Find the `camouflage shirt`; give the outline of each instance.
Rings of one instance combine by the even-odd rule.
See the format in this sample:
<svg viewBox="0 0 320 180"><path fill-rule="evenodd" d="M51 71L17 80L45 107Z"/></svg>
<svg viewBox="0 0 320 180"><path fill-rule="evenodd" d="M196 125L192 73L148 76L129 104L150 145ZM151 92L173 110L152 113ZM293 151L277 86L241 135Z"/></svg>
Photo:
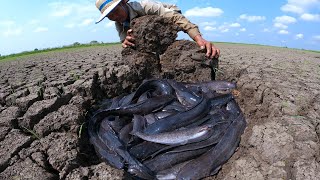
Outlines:
<svg viewBox="0 0 320 180"><path fill-rule="evenodd" d="M164 17L170 18L176 24L182 28L184 32L188 33L188 34L193 40L196 35L200 34L198 27L198 26L192 23L185 17L181 14L181 11L177 6L170 4L163 3L155 1L145 0L140 1L142 2L131 2L127 3L129 14L130 21L136 17L140 17L146 15L158 15ZM129 25L130 24L126 23L115 22L115 24L117 31L118 31L121 42L123 42L126 36L127 30L130 29Z"/></svg>

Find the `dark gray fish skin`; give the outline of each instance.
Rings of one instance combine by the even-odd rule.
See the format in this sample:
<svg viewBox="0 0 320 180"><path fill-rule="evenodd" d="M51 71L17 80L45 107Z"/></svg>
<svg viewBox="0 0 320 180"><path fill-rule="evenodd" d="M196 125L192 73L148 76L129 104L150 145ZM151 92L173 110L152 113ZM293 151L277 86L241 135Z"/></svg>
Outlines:
<svg viewBox="0 0 320 180"><path fill-rule="evenodd" d="M122 98L123 97L118 96L113 98L112 99L112 103L110 107L108 109L118 108L120 105L119 103Z"/></svg>
<svg viewBox="0 0 320 180"><path fill-rule="evenodd" d="M227 103L233 99L234 99L232 94L222 94L224 95L217 96L213 98L210 98L209 103L211 107L220 106L227 104Z"/></svg>
<svg viewBox="0 0 320 180"><path fill-rule="evenodd" d="M176 147L176 148L169 151L166 153L174 153L186 151L191 151L196 149L200 149L206 147L216 144L217 144L222 137L226 131L231 122L229 122L225 121L218 124L214 127L214 131L212 135L207 139L202 141L189 144L182 146Z"/></svg>
<svg viewBox="0 0 320 180"><path fill-rule="evenodd" d="M151 142L170 145L182 145L189 144L189 143L201 141L210 137L213 132L213 125L209 124L204 125L187 129L176 130L174 131L166 132L155 134L146 134L142 133L141 128L137 128L136 124L140 123L146 120L141 116L135 115L135 118L133 118L133 122L134 124L132 134L144 140Z"/></svg>
<svg viewBox="0 0 320 180"><path fill-rule="evenodd" d="M145 120L146 118L147 124L151 124L158 120L157 115L156 117L155 113L149 113L151 114L144 115Z"/></svg>
<svg viewBox="0 0 320 180"><path fill-rule="evenodd" d="M126 106L132 103L132 99L134 95L134 93L130 93L129 95L124 96L119 100L118 107Z"/></svg>
<svg viewBox="0 0 320 180"><path fill-rule="evenodd" d="M119 118L119 116L109 116L107 117L108 119L106 120L108 120L110 125L115 132L118 133L119 133L120 130L127 124L128 124L128 121L124 118ZM106 119L102 120L105 121Z"/></svg>
<svg viewBox="0 0 320 180"><path fill-rule="evenodd" d="M156 120L162 119L172 115L178 112L176 111L161 111L154 113L154 114L156 118Z"/></svg>
<svg viewBox="0 0 320 180"><path fill-rule="evenodd" d="M201 97L197 95L188 89L181 83L178 82L174 80L167 80L172 87L174 88L175 92L176 95L180 103L184 105L185 106L190 107L194 106L197 102L201 100Z"/></svg>
<svg viewBox="0 0 320 180"><path fill-rule="evenodd" d="M133 128L133 123L131 123L133 122L129 123L122 128L118 134L119 139L125 144L129 144L129 143L131 139L131 134L130 134Z"/></svg>
<svg viewBox="0 0 320 180"><path fill-rule="evenodd" d="M164 111L185 111L188 109L180 103L176 101L173 101L172 103L166 106L161 110Z"/></svg>
<svg viewBox="0 0 320 180"><path fill-rule="evenodd" d="M175 98L174 96L170 95L161 95L163 96L158 96L147 99L145 101L139 102L135 104L130 105L123 107L121 107L114 109L115 112L121 114L147 114L152 112L155 110L159 109L168 104L172 102Z"/></svg>
<svg viewBox="0 0 320 180"><path fill-rule="evenodd" d="M183 167L185 165L190 161L186 161L181 163L180 163L170 168L163 170L159 172L157 172L156 176L157 180L175 180L178 173Z"/></svg>
<svg viewBox="0 0 320 180"><path fill-rule="evenodd" d="M133 134L138 131L143 131L147 125L147 121L143 116L136 114L134 114L133 117L132 121L133 125L133 129L131 133Z"/></svg>
<svg viewBox="0 0 320 180"><path fill-rule="evenodd" d="M210 107L208 105L208 101L207 99L203 97L194 107L186 111L180 112L171 116L161 119L155 122L147 127L144 132L146 134L155 134L172 130L182 127L197 121L197 120L202 118L210 111Z"/></svg>
<svg viewBox="0 0 320 180"><path fill-rule="evenodd" d="M167 146L165 145L151 142L145 141L141 143L136 145L129 149L130 154L131 154L138 159L143 160L147 159L148 158L154 153L160 149L161 149Z"/></svg>
<svg viewBox="0 0 320 180"><path fill-rule="evenodd" d="M101 123L102 127L101 125L98 132L98 137L106 144L107 144L111 145L115 152L121 156L128 164L128 167L131 168L131 171L136 173L135 174L139 173L138 175L143 178L149 179L153 179L154 175L152 171L142 164L129 153L124 147L124 146L113 131L111 127L106 123Z"/></svg>
<svg viewBox="0 0 320 180"><path fill-rule="evenodd" d="M156 110L161 108L166 105L172 102L175 98L174 96L170 95L162 95L164 96L159 96L151 98L148 99L142 102L136 103L137 104L132 104L127 106L110 109L102 110L96 112L95 117L104 117L110 115L122 115L141 114L148 114Z"/></svg>
<svg viewBox="0 0 320 180"><path fill-rule="evenodd" d="M229 92L237 87L236 84L236 83L225 81L207 81L209 82L193 83L185 83L185 85L187 88L192 87L198 87L202 89L203 91L207 92L209 89L210 91L225 92L223 91Z"/></svg>
<svg viewBox="0 0 320 180"><path fill-rule="evenodd" d="M151 176L151 175L147 173L143 170L137 165L133 164L131 164L130 166L129 164L127 171L131 174L137 177L139 177L139 179L140 179L153 180L155 179L154 175Z"/></svg>
<svg viewBox="0 0 320 180"><path fill-rule="evenodd" d="M156 92L161 95L173 95L174 91L174 90L169 83L165 80L163 80L151 79L141 84L135 92L134 97L133 95L133 100L136 99L138 99L144 92L152 90Z"/></svg>
<svg viewBox="0 0 320 180"><path fill-rule="evenodd" d="M119 169L123 169L124 167L124 159L120 156L114 151L104 144L99 138L92 136L90 136L90 140L89 138L90 143L94 145L95 150L99 158L104 161L109 163L112 166Z"/></svg>
<svg viewBox="0 0 320 180"><path fill-rule="evenodd" d="M212 133L210 137L202 141L192 143L181 146L167 146L161 149L160 149L152 154L151 157L153 157L165 151L167 151L167 153L175 153L179 152L195 150L195 149L199 149L213 145L218 143L218 142L224 134L226 129L230 125L231 121L221 119L223 118L220 114L216 114L213 116L209 117L210 118L204 123L208 124L212 124L214 125L213 129L214 128ZM198 126L205 122L200 122L202 123L197 125ZM207 119L208 117L204 117ZM192 125L196 123L191 124Z"/></svg>
<svg viewBox="0 0 320 180"><path fill-rule="evenodd" d="M187 151L176 153L164 153L157 156L149 160L144 161L143 164L144 164L151 170L155 172L156 172L170 168L175 165L194 158L206 152L213 147L204 147L206 148L199 149L192 151Z"/></svg>
<svg viewBox="0 0 320 180"><path fill-rule="evenodd" d="M244 118L243 114L240 114L232 123L229 127L226 132L217 145L199 157L191 161L182 168L178 174L177 179L182 180L190 179L191 180L196 179L200 179L211 175L212 171L215 170L229 159L233 154L238 146L240 141L241 135L244 131L246 126L246 122Z"/></svg>
<svg viewBox="0 0 320 180"><path fill-rule="evenodd" d="M234 99L232 100L231 101L227 103L226 110L228 113L229 114L235 118L239 116L241 113L242 112L241 109L235 100Z"/></svg>
<svg viewBox="0 0 320 180"><path fill-rule="evenodd" d="M114 149L110 147L102 141L101 140L98 136L96 132L94 127L95 119L92 118L89 120L88 131L90 139L89 140L92 145L94 145L95 150L99 158L107 162L112 166L116 168L120 169L124 168L124 160L118 153L114 151Z"/></svg>
<svg viewBox="0 0 320 180"><path fill-rule="evenodd" d="M151 91L147 91L145 92L138 98L137 102L141 102L147 100L147 99L152 97L152 96L150 92Z"/></svg>
<svg viewBox="0 0 320 180"><path fill-rule="evenodd" d="M209 120L210 120L212 115L206 115L206 116L193 123L183 127L181 128L190 128L199 126L205 122Z"/></svg>
<svg viewBox="0 0 320 180"><path fill-rule="evenodd" d="M94 140L98 139L110 149L124 159L124 161L130 166L133 171L138 172L144 178L149 179L153 179L155 174L133 157L130 154L124 147L124 146L117 136L108 123L102 123L97 125L97 121L98 122L100 123L97 118L94 117L89 120L88 131L90 138ZM91 143L95 143L95 141L91 141Z"/></svg>
<svg viewBox="0 0 320 180"><path fill-rule="evenodd" d="M201 125L210 124L215 126L221 124L227 123L229 124L234 120L229 118L228 117L221 112L222 113L218 113L211 115L209 115L210 118L206 121L200 124Z"/></svg>

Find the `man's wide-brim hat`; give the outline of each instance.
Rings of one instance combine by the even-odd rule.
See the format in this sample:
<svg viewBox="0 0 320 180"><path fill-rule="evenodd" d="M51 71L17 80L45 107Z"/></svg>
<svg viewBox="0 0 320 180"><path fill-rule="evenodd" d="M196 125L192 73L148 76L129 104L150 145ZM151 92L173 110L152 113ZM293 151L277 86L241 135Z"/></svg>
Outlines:
<svg viewBox="0 0 320 180"><path fill-rule="evenodd" d="M96 3L96 7L100 10L101 14L100 18L95 22L97 23L101 22L117 5L122 1L120 0L97 0Z"/></svg>

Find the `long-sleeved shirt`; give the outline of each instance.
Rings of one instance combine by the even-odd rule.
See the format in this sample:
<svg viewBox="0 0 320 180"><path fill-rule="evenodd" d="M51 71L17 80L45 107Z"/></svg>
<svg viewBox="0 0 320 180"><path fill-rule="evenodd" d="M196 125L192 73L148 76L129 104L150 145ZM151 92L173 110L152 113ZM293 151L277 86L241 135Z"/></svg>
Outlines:
<svg viewBox="0 0 320 180"><path fill-rule="evenodd" d="M192 23L185 17L181 14L181 11L177 6L170 4L147 0L143 0L140 2L128 2L127 5L129 13L129 17L130 21L136 17L140 17L146 15L158 15L167 18L171 19L173 22L183 29L184 32L188 33L188 34L193 40L196 35L200 34L198 27L198 26ZM115 22L115 24L117 31L118 31L121 42L123 42L127 34L127 30L131 29L130 28L129 26L119 22Z"/></svg>

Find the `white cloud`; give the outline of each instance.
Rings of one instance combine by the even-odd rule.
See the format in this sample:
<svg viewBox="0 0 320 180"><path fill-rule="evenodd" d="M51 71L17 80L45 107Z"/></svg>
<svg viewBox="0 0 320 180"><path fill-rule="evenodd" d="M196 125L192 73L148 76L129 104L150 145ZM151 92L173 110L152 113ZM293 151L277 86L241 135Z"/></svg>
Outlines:
<svg viewBox="0 0 320 180"><path fill-rule="evenodd" d="M320 15L318 14L312 14L304 13L306 14L303 14L299 17L303 20L308 21L320 21Z"/></svg>
<svg viewBox="0 0 320 180"><path fill-rule="evenodd" d="M35 25L39 23L40 21L36 19L32 19L34 20L30 20L29 23L31 25Z"/></svg>
<svg viewBox="0 0 320 180"><path fill-rule="evenodd" d="M278 16L280 17L276 17L274 20L275 23L288 24L295 23L297 21L294 17L288 16Z"/></svg>
<svg viewBox="0 0 320 180"><path fill-rule="evenodd" d="M278 34L288 34L290 33L286 30L282 30L278 31Z"/></svg>
<svg viewBox="0 0 320 180"><path fill-rule="evenodd" d="M18 36L22 34L22 28L16 28L14 29L7 29L7 30L3 32L3 36L7 37Z"/></svg>
<svg viewBox="0 0 320 180"><path fill-rule="evenodd" d="M6 27L11 26L15 24L15 21L9 20L3 20L5 21L0 21L0 26L5 26Z"/></svg>
<svg viewBox="0 0 320 180"><path fill-rule="evenodd" d="M5 37L7 37L18 36L22 34L22 28L16 26L16 22L11 20L2 20L4 21L0 21L0 26L2 31L2 35Z"/></svg>
<svg viewBox="0 0 320 180"><path fill-rule="evenodd" d="M289 12L293 13L300 14L306 13L311 11L314 10L318 11L318 10L320 7L320 0L287 0L287 4L281 7L281 10L285 12Z"/></svg>
<svg viewBox="0 0 320 180"><path fill-rule="evenodd" d="M63 7L60 9L61 8L57 9L59 8L54 8L54 10L51 14L52 16L57 17L63 17L68 16L70 15L72 11L71 7Z"/></svg>
<svg viewBox="0 0 320 180"><path fill-rule="evenodd" d="M274 27L282 29L286 29L289 27L287 25L280 23L274 23Z"/></svg>
<svg viewBox="0 0 320 180"><path fill-rule="evenodd" d="M71 24L67 24L63 27L67 28L71 28L70 29L75 27L75 24L73 23L69 23Z"/></svg>
<svg viewBox="0 0 320 180"><path fill-rule="evenodd" d="M239 23L225 23L227 22L223 23L223 25L221 25L217 28L222 32L228 32L229 30L229 28L240 28L241 26L241 24Z"/></svg>
<svg viewBox="0 0 320 180"><path fill-rule="evenodd" d="M230 27L240 27L242 26L238 23L234 23L230 24Z"/></svg>
<svg viewBox="0 0 320 180"><path fill-rule="evenodd" d="M86 17L97 17L99 16L99 12L93 4L95 3L87 1L82 1L80 2L75 3L69 2L57 2L49 3L49 7L51 10L51 11L50 15L54 17L64 17L72 15L73 17L77 17L81 18Z"/></svg>
<svg viewBox="0 0 320 180"><path fill-rule="evenodd" d="M229 29L227 27L226 29L222 29L221 32L224 33L229 32Z"/></svg>
<svg viewBox="0 0 320 180"><path fill-rule="evenodd" d="M264 27L263 32L270 32L272 31L267 28L265 28Z"/></svg>
<svg viewBox="0 0 320 180"><path fill-rule="evenodd" d="M201 26L212 26L216 24L216 22L202 22L198 24Z"/></svg>
<svg viewBox="0 0 320 180"><path fill-rule="evenodd" d="M219 16L223 14L223 10L219 9L220 8L215 8L211 7L203 8L196 7L191 9L190 9L185 12L184 15L187 16L205 17L215 17Z"/></svg>
<svg viewBox="0 0 320 180"><path fill-rule="evenodd" d="M224 23L224 24L218 27L218 30L223 33L229 32L230 28L229 30L230 24L226 23Z"/></svg>
<svg viewBox="0 0 320 180"><path fill-rule="evenodd" d="M245 20L249 22L263 21L267 18L264 16L248 16L247 14L243 14L239 16L239 18Z"/></svg>
<svg viewBox="0 0 320 180"><path fill-rule="evenodd" d="M301 14L304 12L304 9L295 5L291 4L287 4L283 6L282 5L281 10L285 12L290 12L294 13Z"/></svg>
<svg viewBox="0 0 320 180"><path fill-rule="evenodd" d="M313 36L313 39L319 41L320 41L320 35L315 35L317 36Z"/></svg>
<svg viewBox="0 0 320 180"><path fill-rule="evenodd" d="M240 30L241 32L245 32L246 30L246 28L241 28Z"/></svg>
<svg viewBox="0 0 320 180"><path fill-rule="evenodd" d="M94 20L95 19L86 19L82 21L79 25L80 26L87 26L91 24L93 24Z"/></svg>
<svg viewBox="0 0 320 180"><path fill-rule="evenodd" d="M204 29L206 31L212 31L216 30L216 28L211 26L205 26Z"/></svg>
<svg viewBox="0 0 320 180"><path fill-rule="evenodd" d="M34 30L35 33L43 32L47 32L48 30L48 28L44 27L39 27Z"/></svg>
<svg viewBox="0 0 320 180"><path fill-rule="evenodd" d="M304 35L302 34L296 34L295 37L295 39L303 39Z"/></svg>

